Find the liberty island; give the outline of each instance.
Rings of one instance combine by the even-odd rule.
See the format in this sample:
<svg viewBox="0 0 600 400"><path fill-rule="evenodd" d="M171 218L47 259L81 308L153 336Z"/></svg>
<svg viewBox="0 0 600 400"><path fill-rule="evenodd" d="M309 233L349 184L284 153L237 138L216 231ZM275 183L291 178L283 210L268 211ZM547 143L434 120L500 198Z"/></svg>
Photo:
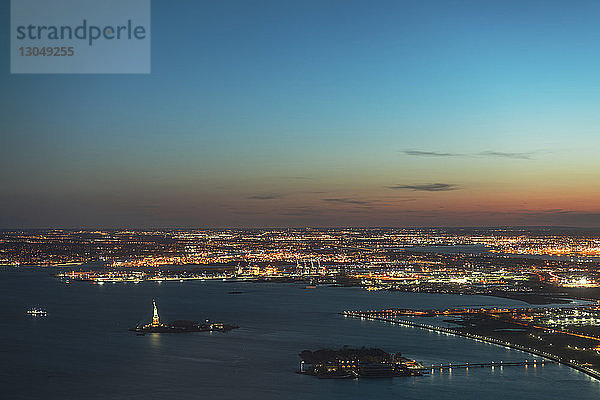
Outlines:
<svg viewBox="0 0 600 400"><path fill-rule="evenodd" d="M148 324L128 329L142 335L149 333L177 333L200 332L210 332L214 331L221 332L227 332L233 329L239 328L237 325L227 324L220 322L211 322L206 319L205 323L200 324L194 321L186 320L178 320L168 323L161 323L159 317L158 311L155 300L153 300L153 315L152 322Z"/></svg>

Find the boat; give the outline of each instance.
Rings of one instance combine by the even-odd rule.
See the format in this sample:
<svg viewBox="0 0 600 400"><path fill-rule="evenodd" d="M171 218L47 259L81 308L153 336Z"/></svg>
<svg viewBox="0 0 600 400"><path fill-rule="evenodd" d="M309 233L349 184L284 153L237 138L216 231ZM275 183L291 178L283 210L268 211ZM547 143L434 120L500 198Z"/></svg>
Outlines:
<svg viewBox="0 0 600 400"><path fill-rule="evenodd" d="M37 308L32 308L26 311L27 314L33 316L39 317L43 317L47 316L47 312L45 310Z"/></svg>
<svg viewBox="0 0 600 400"><path fill-rule="evenodd" d="M304 287L306 288L304 289L314 289L316 288L316 284L315 280L311 279L308 285Z"/></svg>

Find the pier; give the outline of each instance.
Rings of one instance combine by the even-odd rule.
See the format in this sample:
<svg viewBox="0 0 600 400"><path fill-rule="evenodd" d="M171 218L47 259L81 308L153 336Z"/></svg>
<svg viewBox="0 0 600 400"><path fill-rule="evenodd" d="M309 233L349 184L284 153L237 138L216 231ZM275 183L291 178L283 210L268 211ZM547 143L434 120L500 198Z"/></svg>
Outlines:
<svg viewBox="0 0 600 400"><path fill-rule="evenodd" d="M524 360L526 361L506 362L502 361L496 362L492 361L487 363L468 363L456 364L442 364L438 365L432 364L431 367L424 367L419 370L426 371L444 370L459 369L480 368L484 368L488 367L493 369L497 367L501 368L506 367L526 367L531 366L535 367L539 366L543 366L547 364L553 364L557 362L550 360Z"/></svg>

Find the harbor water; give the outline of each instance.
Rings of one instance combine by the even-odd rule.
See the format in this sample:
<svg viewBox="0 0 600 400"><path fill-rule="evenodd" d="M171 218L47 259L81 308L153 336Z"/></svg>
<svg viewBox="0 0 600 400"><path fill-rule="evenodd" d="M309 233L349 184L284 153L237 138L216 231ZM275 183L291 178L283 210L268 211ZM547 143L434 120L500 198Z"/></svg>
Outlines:
<svg viewBox="0 0 600 400"><path fill-rule="evenodd" d="M534 358L530 354L450 335L376 321L341 317L340 311L395 307L420 309L471 306L516 306L525 304L518 301L491 297L387 292L368 292L362 289L320 286L306 290L303 285L206 281L121 283L98 285L85 282L65 283L55 278L51 269L5 268L0 271L0 381L4 399L199 399L345 399L349 398L408 399L434 398L439 399L542 399L575 397L580 400L597 399L600 394L600 382L560 364L534 367L476 368L437 372L418 377L350 380L324 380L297 374L300 350L329 347L354 346L379 347L389 352L399 352L426 365L470 362L517 361ZM137 336L127 329L151 319L154 298L163 321L182 319L221 321L238 324L240 328L227 333L152 334ZM26 314L27 309L38 306L47 310L47 317L34 317Z"/></svg>

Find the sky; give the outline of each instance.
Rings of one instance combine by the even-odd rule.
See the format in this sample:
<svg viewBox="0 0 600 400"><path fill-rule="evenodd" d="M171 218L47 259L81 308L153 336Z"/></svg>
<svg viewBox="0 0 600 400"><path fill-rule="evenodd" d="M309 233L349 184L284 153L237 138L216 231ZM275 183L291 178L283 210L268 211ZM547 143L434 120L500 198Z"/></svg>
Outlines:
<svg viewBox="0 0 600 400"><path fill-rule="evenodd" d="M2 0L0 8L0 228L218 227L331 226L457 226L546 225L600 227L600 1L504 0L358 1L354 0L250 1L152 1L151 74L84 74L62 75L10 74L9 44L10 38L9 1Z"/></svg>

